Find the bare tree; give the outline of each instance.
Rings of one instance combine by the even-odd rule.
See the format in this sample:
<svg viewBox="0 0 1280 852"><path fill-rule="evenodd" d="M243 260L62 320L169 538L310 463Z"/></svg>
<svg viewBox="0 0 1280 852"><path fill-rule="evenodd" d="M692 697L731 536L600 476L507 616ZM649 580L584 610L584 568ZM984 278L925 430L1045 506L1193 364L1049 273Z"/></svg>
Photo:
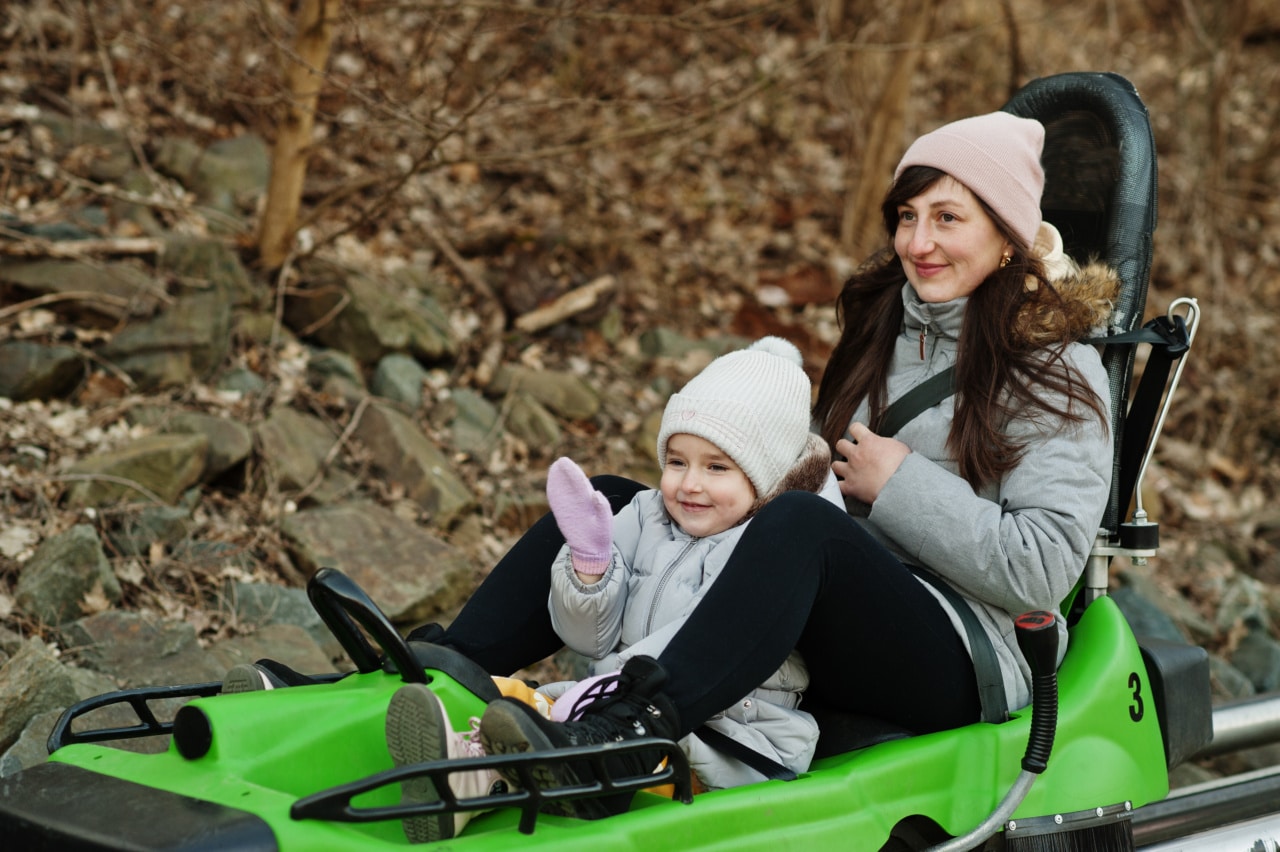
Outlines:
<svg viewBox="0 0 1280 852"><path fill-rule="evenodd" d="M267 268L277 268L283 264L291 251L306 173L318 96L324 81L323 71L328 61L340 0L302 0L296 16L297 28L292 52L283 57L286 100L272 156L272 169L261 220L258 243L261 264Z"/></svg>
<svg viewBox="0 0 1280 852"><path fill-rule="evenodd" d="M861 151L857 168L850 168L850 176L857 179L845 196L845 206L841 229L841 243L856 257L863 257L878 246L883 231L880 221L879 200L885 189L885 181L873 178L889 174L901 150L901 141L906 123L906 111L910 100L910 89L924 44L929 37L934 13L935 0L910 0L901 19L910 23L903 42L895 54L880 90L879 98L868 121L869 133L865 149ZM851 78L866 77L866 63L856 56L846 62L846 72Z"/></svg>

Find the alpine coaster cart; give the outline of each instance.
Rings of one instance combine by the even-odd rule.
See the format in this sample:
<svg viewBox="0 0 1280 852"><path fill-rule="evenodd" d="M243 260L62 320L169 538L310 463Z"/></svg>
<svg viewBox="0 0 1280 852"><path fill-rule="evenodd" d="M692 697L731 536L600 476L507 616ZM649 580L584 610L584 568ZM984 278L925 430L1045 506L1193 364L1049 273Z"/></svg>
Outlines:
<svg viewBox="0 0 1280 852"><path fill-rule="evenodd" d="M659 776L605 778L605 747L393 767L382 735L389 697L404 682L426 682L443 700L456 730L482 711L494 688L484 673L441 647L404 641L374 603L340 571L322 568L308 585L309 596L358 669L287 689L220 695L220 683L133 689L93 698L66 710L49 739L50 761L0 780L0 835L13 850L378 850L405 848L404 817L463 810L486 811L440 847L459 850L814 850L1133 850L1143 808L1169 795L1168 769L1207 747L1213 734L1207 655L1198 647L1138 641L1106 589L1111 558L1149 559L1158 547L1157 529L1142 509L1140 484L1200 318L1197 303L1186 298L1143 326L1156 216L1156 158L1147 112L1131 83L1111 73L1070 73L1034 80L1003 107L1046 127L1044 217L1060 229L1068 254L1082 262L1097 257L1119 272L1123 285L1106 337L1098 341L1110 379L1116 470L1104 527L1069 606L1069 648L1057 672L1052 615L1032 612L1019 621L1024 653L1036 673L1032 706L1011 712L1006 719L918 737L866 719L822 712L819 754L810 771L791 781L773 781L691 796L687 761L674 742L643 740L620 748L662 748L670 758ZM532 765L553 760L591 760L604 781L572 788L520 791L459 801L448 784L449 772L505 763L531 779ZM639 792L629 813L589 823L539 812L546 800L594 796L672 782L674 798ZM400 781L431 775L441 801L401 805ZM167 751L143 755L106 745L109 740L171 736ZM105 709L132 708L137 724L94 728L91 717ZM1139 345L1150 349L1138 387L1130 382ZM156 708L183 705L171 717Z"/></svg>

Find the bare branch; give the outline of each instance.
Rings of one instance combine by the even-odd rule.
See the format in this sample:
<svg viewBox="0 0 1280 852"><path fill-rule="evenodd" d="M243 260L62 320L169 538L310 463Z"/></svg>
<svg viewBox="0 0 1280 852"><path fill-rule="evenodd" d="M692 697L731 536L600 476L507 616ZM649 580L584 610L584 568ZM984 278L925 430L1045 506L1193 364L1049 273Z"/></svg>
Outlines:
<svg viewBox="0 0 1280 852"><path fill-rule="evenodd" d="M4 307L0 309L0 320L49 304L66 301L100 302L116 308L127 309L131 304L130 300L109 294L89 291L68 291L47 294Z"/></svg>
<svg viewBox="0 0 1280 852"><path fill-rule="evenodd" d="M502 357L502 338L505 327L505 316L500 302L487 283L457 251L442 233L432 225L422 222L421 226L427 235L455 269L472 288L479 293L487 307L482 313L487 314L485 339L489 341L477 364L474 378L477 385L482 388L491 382Z"/></svg>
<svg viewBox="0 0 1280 852"><path fill-rule="evenodd" d="M526 332L533 333L550 327L570 317L593 308L603 295L613 290L616 282L612 275L605 275L566 293L549 303L523 315L514 322L516 328Z"/></svg>
<svg viewBox="0 0 1280 852"><path fill-rule="evenodd" d="M19 257L44 257L80 259L93 255L156 255L163 251L163 242L153 238L111 238L51 241L33 237L0 226L0 235L16 238L14 242L0 242L0 255Z"/></svg>

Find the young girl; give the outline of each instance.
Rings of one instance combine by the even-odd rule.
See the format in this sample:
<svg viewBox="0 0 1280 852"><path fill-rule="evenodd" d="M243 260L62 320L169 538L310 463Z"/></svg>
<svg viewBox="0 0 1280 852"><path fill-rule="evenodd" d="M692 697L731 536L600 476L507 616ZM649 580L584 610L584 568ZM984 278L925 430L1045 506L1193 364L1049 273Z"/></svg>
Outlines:
<svg viewBox="0 0 1280 852"><path fill-rule="evenodd" d="M652 663L718 577L755 513L784 491L822 492L840 506L825 441L810 432L811 388L798 350L786 340L768 336L746 349L718 357L667 402L657 441L661 477L659 489L641 491L615 516L609 502L570 458L557 459L549 471L546 494L565 543L551 568L550 616L564 644L592 659L592 677L580 683L553 684L538 691L557 700L547 713L518 698L504 698L487 707L480 735L487 753L502 753L510 742L535 737L559 746L575 743L559 736L568 721L582 721L586 707L607 705L620 685L642 683L657 697L662 673ZM800 656L792 652L766 681L706 721L706 726L773 764L799 774L808 768L819 734L813 716L797 708L809 677ZM388 710L388 746L397 764L464 755L461 742L448 729L442 706L426 686L402 686ZM696 731L679 739L702 789L726 788L766 779L763 773L703 739L718 736ZM452 836L466 819L464 815L416 818L424 839ZM668 705L650 722L651 734L676 739L679 725L675 708ZM620 771L640 775L657 768L658 755L623 761ZM607 802L575 802L568 814L603 816L613 811ZM432 800L436 792L424 783L413 794L419 800ZM564 769L558 782L575 783L572 770ZM476 754L474 734L464 742Z"/></svg>

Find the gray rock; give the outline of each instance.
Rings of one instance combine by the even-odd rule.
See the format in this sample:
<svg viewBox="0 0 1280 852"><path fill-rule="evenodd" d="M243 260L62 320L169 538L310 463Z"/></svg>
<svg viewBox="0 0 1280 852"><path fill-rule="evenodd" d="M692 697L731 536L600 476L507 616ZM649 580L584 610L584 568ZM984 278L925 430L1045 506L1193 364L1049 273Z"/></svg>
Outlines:
<svg viewBox="0 0 1280 852"><path fill-rule="evenodd" d="M266 289L255 285L232 246L223 241L201 238L172 236L166 239L164 250L159 259L159 269L163 274L175 276L189 283L210 282L218 289L229 294L233 307L257 307L266 301Z"/></svg>
<svg viewBox="0 0 1280 852"><path fill-rule="evenodd" d="M75 723L75 730L89 730L128 727L140 724L141 720L128 704L118 703L98 708L80 716ZM75 684L78 701L115 692L120 689L114 678L99 672L72 666L67 666ZM170 738L166 736L151 736L147 737L102 741L103 745L141 754L156 754L167 750ZM162 720L169 719L187 699L166 699L148 703ZM175 680L174 684L188 682L192 678L184 676Z"/></svg>
<svg viewBox="0 0 1280 852"><path fill-rule="evenodd" d="M312 354L308 362L307 372L309 384L324 394L355 404L368 393L359 364L353 357L345 352L331 349L317 349Z"/></svg>
<svg viewBox="0 0 1280 852"><path fill-rule="evenodd" d="M571 420L589 420L599 411L600 403L596 391L582 379L574 375L546 370L537 370L520 365L506 364L499 368L486 391L492 394L504 394L519 391L529 395L558 415Z"/></svg>
<svg viewBox="0 0 1280 852"><path fill-rule="evenodd" d="M499 438L500 427L498 409L482 395L468 388L458 388L451 391L449 399L453 406L449 426L451 431L452 445L455 450L484 458L491 452Z"/></svg>
<svg viewBox="0 0 1280 852"><path fill-rule="evenodd" d="M367 502L350 502L339 505L304 510L286 517L281 526L296 563L310 574L325 566L335 567L350 576L392 620L398 623L416 623L452 608L471 592L475 579L466 556L408 521L375 504Z"/></svg>
<svg viewBox="0 0 1280 852"><path fill-rule="evenodd" d="M0 625L0 665L18 651L22 646L25 640L23 636L10 628Z"/></svg>
<svg viewBox="0 0 1280 852"><path fill-rule="evenodd" d="M456 347L449 335L447 323L401 297L390 283L359 274L344 274L330 268L313 265L306 270L307 288L286 297L285 322L301 336L306 336L332 348L346 352L363 364L372 364L385 355L394 352L409 353L430 363L454 356Z"/></svg>
<svg viewBox="0 0 1280 852"><path fill-rule="evenodd" d="M475 506L474 498L441 451L426 437L414 421L388 403L375 403L367 408L354 433L368 450L374 466L388 482L403 488L406 496L432 514L434 523L442 527L447 526L460 513Z"/></svg>
<svg viewBox="0 0 1280 852"><path fill-rule="evenodd" d="M1192 643L1203 643L1211 640L1217 634L1214 625L1204 618L1191 602L1186 597L1169 591L1162 585L1153 581L1151 574L1155 569L1154 563L1143 567L1133 566L1122 569L1119 576L1124 586L1130 588L1159 610L1176 625L1182 635L1191 637Z"/></svg>
<svg viewBox="0 0 1280 852"><path fill-rule="evenodd" d="M1256 691L1248 677L1220 657L1212 654L1209 656L1211 687L1215 696L1223 700L1233 700L1248 697L1254 695Z"/></svg>
<svg viewBox="0 0 1280 852"><path fill-rule="evenodd" d="M124 198L118 198L111 201L111 218L120 224L133 223L142 235L158 238L165 238L168 234L167 227L156 214L152 207L143 203L136 203ZM138 168L131 168L117 182L120 188L141 198L152 197L157 189L156 184L151 175Z"/></svg>
<svg viewBox="0 0 1280 852"><path fill-rule="evenodd" d="M1230 659L1231 664L1249 679L1257 692L1262 693L1280 689L1280 644L1262 629L1252 629L1241 640Z"/></svg>
<svg viewBox="0 0 1280 852"><path fill-rule="evenodd" d="M1194 763L1182 763L1170 770L1169 777L1170 790L1191 786L1214 780L1217 776L1213 772Z"/></svg>
<svg viewBox="0 0 1280 852"><path fill-rule="evenodd" d="M150 316L158 310L163 289L148 270L134 262L96 262L92 264L71 260L42 259L27 261L6 260L0 267L0 280L19 285L37 295L59 294L72 291L93 293L99 298L84 298L73 303L76 309L116 321L132 317Z"/></svg>
<svg viewBox="0 0 1280 852"><path fill-rule="evenodd" d="M262 394L267 386L266 381L255 372L247 368L235 367L228 370L220 376L216 382L216 386L218 390L238 393L246 397L252 397Z"/></svg>
<svg viewBox="0 0 1280 852"><path fill-rule="evenodd" d="M72 679L66 668L41 639L34 637L25 642L15 655L0 668L0 749L6 749L16 740L31 718L39 714L69 706L78 700Z"/></svg>
<svg viewBox="0 0 1280 852"><path fill-rule="evenodd" d="M65 396L84 378L85 368L81 355L72 347L42 344L30 341L17 340L0 343L0 396L17 401L36 399L47 400Z"/></svg>
<svg viewBox="0 0 1280 852"><path fill-rule="evenodd" d="M530 394L518 391L510 394L504 403L506 408L505 427L508 432L530 446L547 448L557 446L560 442L562 434L559 424L552 413Z"/></svg>
<svg viewBox="0 0 1280 852"><path fill-rule="evenodd" d="M1238 771L1250 772L1267 770L1274 771L1275 767L1280 765L1280 744L1271 744L1249 749L1231 755L1233 762L1239 766ZM1260 848L1256 846L1252 849Z"/></svg>
<svg viewBox="0 0 1280 852"><path fill-rule="evenodd" d="M707 360L729 352L746 347L751 343L749 339L737 336L728 336L699 339L689 338L669 328L661 327L642 332L639 339L641 352L650 357L677 360L682 359L694 352L702 353Z"/></svg>
<svg viewBox="0 0 1280 852"><path fill-rule="evenodd" d="M1132 587L1123 586L1113 590L1110 595L1122 612L1135 635L1141 638L1157 638L1185 644L1187 640L1170 617L1163 612L1152 602Z"/></svg>
<svg viewBox="0 0 1280 852"><path fill-rule="evenodd" d="M163 433L204 435L208 440L205 468L201 478L207 481L212 480L244 461L250 456L253 448L253 434L250 428L236 419L189 411L177 413L167 418L161 428Z"/></svg>
<svg viewBox="0 0 1280 852"><path fill-rule="evenodd" d="M245 663L252 663L264 658L276 660L303 674L322 674L336 671L330 655L324 651L311 634L305 628L292 624L268 624L248 635L237 636L215 644L208 650L224 672L233 666Z"/></svg>
<svg viewBox="0 0 1280 852"><path fill-rule="evenodd" d="M56 708L38 714L31 718L14 743L0 754L0 778L8 777L20 771L46 762L48 758L48 738L59 718L63 708Z"/></svg>
<svg viewBox="0 0 1280 852"><path fill-rule="evenodd" d="M19 607L30 616L45 624L58 625L81 614L80 603L88 593L98 588L112 604L121 600L121 588L107 560L96 532L92 526L81 524L44 541L22 569L17 581L15 599Z"/></svg>
<svg viewBox="0 0 1280 852"><path fill-rule="evenodd" d="M1221 587L1215 621L1219 630L1225 633L1239 623L1266 630L1271 623L1265 586L1246 574L1234 573L1225 579Z"/></svg>
<svg viewBox="0 0 1280 852"><path fill-rule="evenodd" d="M154 164L157 169L181 182L190 189L207 205L226 214L235 214L252 206L252 202L265 188L269 170L269 152L261 138L250 136L235 140L228 140L205 149L187 138L169 137L161 140L154 158Z"/></svg>
<svg viewBox="0 0 1280 852"><path fill-rule="evenodd" d="M204 434L158 434L139 438L120 448L80 459L68 468L67 474L82 478L69 482L65 500L72 506L101 506L120 501L150 500L149 493L170 504L175 503L185 491L200 480L206 468L209 440Z"/></svg>
<svg viewBox="0 0 1280 852"><path fill-rule="evenodd" d="M375 395L404 405L411 410L416 410L421 406L423 399L423 384L427 375L426 370L412 357L398 353L392 353L379 360L371 380L370 389Z"/></svg>
<svg viewBox="0 0 1280 852"><path fill-rule="evenodd" d="M77 701L80 701L119 690L119 685L115 679L103 673L74 666L65 666L73 682Z"/></svg>
<svg viewBox="0 0 1280 852"><path fill-rule="evenodd" d="M150 320L131 322L101 349L101 354L129 374L142 390L189 385L193 380L207 378L221 365L229 350L233 297L224 279L213 277L194 291L185 292L163 311Z"/></svg>
<svg viewBox="0 0 1280 852"><path fill-rule="evenodd" d="M286 407L281 407L274 410L268 419L258 426L256 432L262 459L277 488L285 491L298 490L306 486L321 473L321 465L336 439L328 427L317 418Z"/></svg>
<svg viewBox="0 0 1280 852"><path fill-rule="evenodd" d="M337 658L342 652L341 646L315 610L304 590L274 584L235 582L228 585L227 596L238 623L255 630L272 625L290 625L304 629L321 649L327 659Z"/></svg>
<svg viewBox="0 0 1280 852"><path fill-rule="evenodd" d="M229 569L238 572L250 572L260 567L255 561L254 550L233 542L201 540L194 538L182 538L170 547L170 555L173 560L182 564L190 569L209 574L217 574Z"/></svg>
<svg viewBox="0 0 1280 852"><path fill-rule="evenodd" d="M148 616L141 613L109 610L64 625L62 629L64 653L73 657L83 666L111 676L124 687L132 687L211 682L221 680L223 669L198 643L195 629L190 623Z"/></svg>
<svg viewBox="0 0 1280 852"><path fill-rule="evenodd" d="M99 124L78 118L60 115L43 109L39 118L35 123L48 129L58 151L64 154L75 148L80 148L82 152L91 152L92 156L87 163L89 176L92 180L102 182L116 182L134 166L135 160L132 149L126 137L122 133Z"/></svg>
<svg viewBox="0 0 1280 852"><path fill-rule="evenodd" d="M232 326L232 335L236 340L250 342L265 346L297 342L294 333L282 324L278 324L273 311L238 307L233 315Z"/></svg>
<svg viewBox="0 0 1280 852"><path fill-rule="evenodd" d="M422 307L430 312L437 314L442 328L447 328L447 309L457 303L456 287L446 277L432 270L428 265L406 265L389 273L390 278L394 284L414 294Z"/></svg>
<svg viewBox="0 0 1280 852"><path fill-rule="evenodd" d="M641 351L648 357L679 358L691 351L698 345L698 341L694 340L666 327L658 327L646 331L641 334L639 340Z"/></svg>
<svg viewBox="0 0 1280 852"><path fill-rule="evenodd" d="M202 175L202 189L212 197L222 195L229 196L240 209L251 210L257 198L265 192L270 178L271 162L271 153L267 144L260 136L250 133L213 142L208 146L206 159L213 157L215 168L204 168Z"/></svg>

